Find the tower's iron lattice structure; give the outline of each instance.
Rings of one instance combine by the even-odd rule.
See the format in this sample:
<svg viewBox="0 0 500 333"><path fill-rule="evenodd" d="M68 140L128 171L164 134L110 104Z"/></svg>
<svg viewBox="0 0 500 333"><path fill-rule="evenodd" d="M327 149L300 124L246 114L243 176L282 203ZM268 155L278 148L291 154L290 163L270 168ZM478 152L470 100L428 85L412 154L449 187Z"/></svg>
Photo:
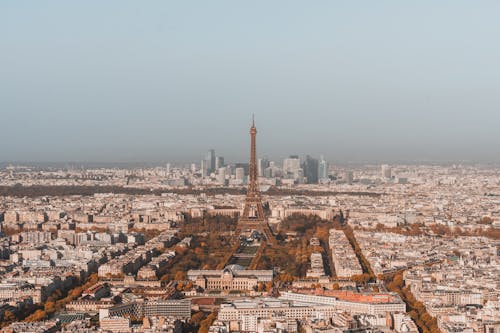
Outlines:
<svg viewBox="0 0 500 333"><path fill-rule="evenodd" d="M272 231L267 223L267 219L264 213L261 196L258 183L256 151L256 137L257 131L254 120L252 122L252 127L250 128L251 144L248 187L246 197L245 204L243 212L238 221L237 233L239 234L243 231L248 230L254 230L264 234L268 241L273 242L274 238Z"/></svg>

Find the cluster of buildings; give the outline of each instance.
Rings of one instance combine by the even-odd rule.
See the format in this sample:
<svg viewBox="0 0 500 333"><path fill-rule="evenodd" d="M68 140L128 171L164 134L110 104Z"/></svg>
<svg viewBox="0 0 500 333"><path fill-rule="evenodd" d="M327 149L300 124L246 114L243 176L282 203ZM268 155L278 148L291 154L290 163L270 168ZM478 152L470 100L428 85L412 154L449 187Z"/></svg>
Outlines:
<svg viewBox="0 0 500 333"><path fill-rule="evenodd" d="M355 275L361 275L363 272L360 264L354 250L342 230L330 229L329 234L329 246L331 250L332 254L332 260L334 265L336 276L339 278L347 278L351 277Z"/></svg>
<svg viewBox="0 0 500 333"><path fill-rule="evenodd" d="M259 177L269 179L277 180L286 184L302 183L315 184L329 181L329 166L322 155L319 160L307 155L304 159L300 159L298 155L292 155L283 160L281 167L276 163L265 158L257 159L257 173ZM216 155L214 149L210 149L200 164L200 174L202 178L213 178L217 183L228 185L240 185L246 183L249 170L249 163L239 163L227 165L224 164L224 158ZM196 165L192 165L191 168L194 173L197 169Z"/></svg>
<svg viewBox="0 0 500 333"><path fill-rule="evenodd" d="M241 186L247 183L249 170L248 162L240 163L225 163L224 157L216 156L215 149L209 149L200 163L195 163L173 166L169 163L162 167L119 169L103 167L99 168L84 168L80 166L66 166L62 168L42 168L19 166L9 166L4 170L0 172L0 179L4 179L7 185L16 185L15 181L21 179L25 185L70 185L74 184L92 186L92 185L135 186L153 185L157 187L182 187L188 185L224 185ZM322 155L318 160L308 155L300 159L298 155L291 155L279 164L266 158L257 160L258 176L270 184L311 184L326 183L330 181L329 174L329 164Z"/></svg>
<svg viewBox="0 0 500 333"><path fill-rule="evenodd" d="M6 240L10 243L8 257L1 262L0 281L0 287L3 295L2 300L15 308L21 306L26 302L37 303L44 302L47 297L56 290L63 289L73 283L73 276L83 280L92 273L97 271L98 267L108 261L129 251L139 244L135 243L119 243L103 245L84 244L73 245L60 238L48 238L42 243L19 243L12 239Z"/></svg>
<svg viewBox="0 0 500 333"><path fill-rule="evenodd" d="M500 319L500 282L499 278L500 266L500 242L486 237L441 237L429 235L425 236L408 236L391 233L383 233L355 231L356 238L376 275L399 271L403 271L405 285L409 287L416 299L424 303L429 314L438 319L438 325L442 332L490 332L489 328L494 328L493 332L500 329L499 317Z"/></svg>
<svg viewBox="0 0 500 333"><path fill-rule="evenodd" d="M31 199L5 196L0 199L0 318L35 304L43 304L56 290L68 290L75 282L75 275L83 282L94 273L100 280L56 313L57 320L34 323L15 323L3 329L12 332L107 332L171 332L181 329L198 305L189 299L202 293L177 292L175 283L161 280L170 264L178 259L175 246L183 246L191 250L191 238L177 239L177 231L188 216L199 218L212 215L239 216L245 204L245 195L224 194L223 186L240 188L247 182L248 164L227 164L210 150L201 165L182 165L148 168L44 168L10 167L0 170L0 182L4 185L58 185L119 186L126 189L148 191L138 195L112 194L39 196ZM329 166L324 159L288 157L281 166L262 158L257 162L263 201L269 209L268 223L278 230L283 219L296 215L317 216L327 221L342 213L351 227L362 252L376 275L404 271L404 281L414 295L437 320L442 332L497 333L499 329L499 245L498 241L500 196L500 171L492 167L468 166ZM219 270L194 269L186 271L186 281L198 291L226 296L220 308L214 305L208 309L220 310L210 332L250 331L265 332L417 332L415 324L407 314L405 304L395 295L385 292L380 283L380 293L368 293L348 278L363 273L356 253L342 231L331 229L329 235L329 249L337 279L325 276L324 254L318 251L319 239L311 240L310 268L305 273L307 279L298 279L286 285L274 284L280 293L264 293L267 297L248 298L259 285L273 283L274 271L247 270L235 264ZM284 192L282 196L265 192L271 185ZM202 190L216 188L213 194L201 194L189 190ZM187 185L191 187L182 191L171 191ZM230 234L227 230L216 230L222 235ZM417 234L409 237L410 231L419 229Z"/></svg>
<svg viewBox="0 0 500 333"><path fill-rule="evenodd" d="M449 254L449 250L442 238L426 236L409 236L393 233L386 232L360 231L355 230L355 237L365 257L370 263L372 269L376 275L386 274L419 265L431 264L445 259L447 254Z"/></svg>
<svg viewBox="0 0 500 333"><path fill-rule="evenodd" d="M340 291L336 292L332 291L318 295L310 290L302 290L294 292L282 292L278 298L260 298L236 300L228 303L222 304L216 320L210 329L211 332L247 331L256 332L296 332L300 331L313 332L345 332L356 328L362 331L373 331L418 332L414 322L405 314L406 308L404 303L397 295L380 293L376 294L363 294L356 292Z"/></svg>
<svg viewBox="0 0 500 333"><path fill-rule="evenodd" d="M65 330L68 322L78 326L80 331L118 332L125 326L128 333L134 330L130 315L140 315L151 322L147 325L151 331L156 331L159 324L163 331L172 330L180 322L186 322L191 314L191 303L187 301L177 304L172 298L176 289L159 280L168 264L177 254L174 249L175 245L190 246L190 237L180 241L177 237L177 229L173 228L182 218L176 213L180 211L164 203L173 201L167 197L156 197L157 202L124 195L97 195L89 196L73 196L41 197L31 200L9 197L1 201L1 225L4 236L0 242L0 320L11 314L17 314L34 304L44 305L49 297L64 290L71 290L95 274L100 282L81 292L81 296L68 302L55 314L57 322L46 321L35 323L13 323L4 329L13 332L48 332ZM89 325L85 319L100 316L102 326ZM160 324L155 318L163 318Z"/></svg>
<svg viewBox="0 0 500 333"><path fill-rule="evenodd" d="M467 238L459 237L459 238L447 241L448 253L448 257L438 264L429 266L417 266L405 271L404 278L406 285L410 286L413 295L420 301L424 303L430 315L438 319L439 328L443 332L474 332L478 331L493 332L500 330L500 324L498 320L500 316L500 288L499 273L500 269L499 244L487 239L474 237Z"/></svg>
<svg viewBox="0 0 500 333"><path fill-rule="evenodd" d="M500 176L497 169L478 166L432 166L426 165L404 166L369 166L329 167L328 177L331 181L323 183L292 182L295 190L335 192L335 197L318 197L319 204L313 200L291 197L283 203L269 199L274 218L281 219L296 213L302 213L313 210L324 218L332 217L332 208L340 208L349 213L349 223L357 228L374 229L379 225L387 227L416 224L437 225L466 232L483 232L500 228L498 199ZM218 174L213 172L202 178L198 166L186 166L125 169L34 169L15 167L0 170L0 179L4 185L21 183L27 185L118 185L131 188L146 188L169 191L174 186L167 183L177 181L176 177L182 177L182 184L187 184L196 189L202 190L207 187L235 186L240 188L246 180L248 165L242 164L236 168L224 165L225 170L224 182L217 181ZM162 210L155 216L148 216L147 211L157 208L147 199L135 204L137 222L146 227L162 220L180 220L183 212L194 210L211 211L210 205L227 204L239 211L243 208L243 196L228 196L223 200L204 200L198 196L178 196L172 195L168 197ZM45 224L42 228L54 228L62 217L57 209L44 211L47 216L41 216L38 210L19 211L17 218L14 212L5 212L5 221L53 221L56 225ZM281 177L259 177L262 193L271 185L289 189L291 182ZM290 158L284 163L292 173L301 168L300 159ZM118 226L116 217L101 216L91 221L95 223L112 223ZM86 216L72 217L70 209L65 209L69 218L84 224ZM81 183L79 179L102 179L88 181ZM126 209L132 203L124 202ZM116 196L106 199L114 201ZM371 195L359 195L367 192ZM94 212L87 212L91 217Z"/></svg>
<svg viewBox="0 0 500 333"><path fill-rule="evenodd" d="M429 226L435 225L448 228L453 231L471 233L483 232L500 229L499 208L500 177L498 169L492 167L470 166L392 166L392 173L405 175L406 183L400 183L393 179L380 178L381 172L376 168L363 167L354 173L359 178L349 187L352 192L356 187L359 191L368 189L383 195L359 197L350 199L338 197L338 201L341 206L349 210L349 222L353 227L367 229L375 229L379 226L390 227L408 226L414 224Z"/></svg>
<svg viewBox="0 0 500 333"><path fill-rule="evenodd" d="M306 277L313 277L318 278L324 276L325 276L324 262L323 261L322 253L318 252L313 252L310 257L311 265L310 269L306 272Z"/></svg>
<svg viewBox="0 0 500 333"><path fill-rule="evenodd" d="M174 242L176 232L174 229L169 231L165 231L148 241L143 245L139 245L132 251L127 252L120 256L114 258L99 266L98 271L98 275L100 278L111 277L123 277L126 275L134 275L155 257L159 256L161 250L167 247ZM142 275L147 275L147 270L141 270ZM154 267L149 266L149 268L154 270ZM155 276L148 276L151 278ZM167 259L167 257L162 259Z"/></svg>

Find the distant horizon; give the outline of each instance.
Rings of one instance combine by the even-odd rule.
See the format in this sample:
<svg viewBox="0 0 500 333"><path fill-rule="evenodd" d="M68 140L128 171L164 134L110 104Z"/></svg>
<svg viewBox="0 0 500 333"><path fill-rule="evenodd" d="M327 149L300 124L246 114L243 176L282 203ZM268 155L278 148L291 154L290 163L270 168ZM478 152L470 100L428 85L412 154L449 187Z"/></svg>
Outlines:
<svg viewBox="0 0 500 333"><path fill-rule="evenodd" d="M168 163L173 167L187 166L194 163L198 166L200 165L201 157L199 161L163 161L141 162L110 162L88 161L57 161L53 162L49 161L8 161L0 162L0 168L5 168L10 166L17 167L31 167L64 169L69 168L112 168L138 168L142 167L146 168L161 167L166 167ZM338 161L325 159L330 166L349 167L378 166L386 164L392 166L467 166L490 167L500 167L500 163L496 162L486 162L468 161L464 160L460 161L417 160L397 161ZM240 163L248 163L248 161L241 160L235 161L225 161L225 165L232 165ZM276 162L281 166L283 159L269 159L269 161ZM299 155L301 161L305 156ZM314 158L318 158L318 156L311 156Z"/></svg>

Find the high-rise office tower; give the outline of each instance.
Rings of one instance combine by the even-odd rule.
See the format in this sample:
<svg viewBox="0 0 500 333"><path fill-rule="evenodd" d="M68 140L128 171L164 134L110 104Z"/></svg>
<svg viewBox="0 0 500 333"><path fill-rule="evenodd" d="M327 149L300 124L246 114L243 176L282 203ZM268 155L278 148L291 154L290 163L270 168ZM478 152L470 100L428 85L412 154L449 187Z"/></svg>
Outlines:
<svg viewBox="0 0 500 333"><path fill-rule="evenodd" d="M381 169L382 177L389 179L392 178L392 170L390 166L388 165L381 165Z"/></svg>
<svg viewBox="0 0 500 333"><path fill-rule="evenodd" d="M311 184L318 183L318 160L311 157L311 156L307 155L303 165L304 175L306 178L308 184Z"/></svg>
<svg viewBox="0 0 500 333"><path fill-rule="evenodd" d="M200 167L200 169L202 177L204 177L208 176L208 164L206 160L201 160Z"/></svg>
<svg viewBox="0 0 500 333"><path fill-rule="evenodd" d="M213 149L209 149L211 150L208 150L205 160L207 161L208 173L209 174L216 171L216 167L215 162L216 164L215 157L215 150Z"/></svg>
<svg viewBox="0 0 500 333"><path fill-rule="evenodd" d="M353 176L353 172L351 171L345 171L344 178L345 182L350 185L352 184L354 179Z"/></svg>
<svg viewBox="0 0 500 333"><path fill-rule="evenodd" d="M234 166L235 169L240 168L242 168L244 170L244 174L247 175L249 174L249 169L250 167L248 163L244 163L238 162L239 163L235 163Z"/></svg>
<svg viewBox="0 0 500 333"><path fill-rule="evenodd" d="M217 182L223 185L225 184L226 172L226 168L224 167L222 167L217 169Z"/></svg>
<svg viewBox="0 0 500 333"><path fill-rule="evenodd" d="M318 165L318 176L319 182L321 182L328 179L328 164L326 160L325 161L324 156L321 156Z"/></svg>
<svg viewBox="0 0 500 333"><path fill-rule="evenodd" d="M285 177L290 178L298 179L302 173L302 171L300 165L300 160L298 156L296 155L291 155L291 156L283 161L283 172Z"/></svg>
<svg viewBox="0 0 500 333"><path fill-rule="evenodd" d="M238 180L244 181L242 180L244 180L244 176L245 172L244 173L244 168L236 168L235 171L235 178Z"/></svg>
<svg viewBox="0 0 500 333"><path fill-rule="evenodd" d="M268 160L264 158L265 159L258 159L257 168L259 178L264 176L264 170L269 167L270 164Z"/></svg>
<svg viewBox="0 0 500 333"><path fill-rule="evenodd" d="M215 169L218 170L220 169L218 168L221 168L225 166L224 163L224 157L218 156L217 158L216 156L215 163Z"/></svg>

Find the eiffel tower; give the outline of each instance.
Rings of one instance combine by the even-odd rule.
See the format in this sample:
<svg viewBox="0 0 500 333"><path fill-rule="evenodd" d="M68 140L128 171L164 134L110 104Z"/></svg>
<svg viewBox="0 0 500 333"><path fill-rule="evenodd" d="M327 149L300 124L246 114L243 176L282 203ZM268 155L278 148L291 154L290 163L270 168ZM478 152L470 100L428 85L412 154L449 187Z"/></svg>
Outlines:
<svg viewBox="0 0 500 333"><path fill-rule="evenodd" d="M237 230L238 235L243 231L248 230L252 231L253 230L259 232L265 236L268 242L274 242L275 239L271 229L268 224L264 213L258 182L257 173L256 150L256 140L257 128L256 130L254 119L252 119L252 127L250 128L251 144L248 187L246 197L245 204L243 212L238 221Z"/></svg>

